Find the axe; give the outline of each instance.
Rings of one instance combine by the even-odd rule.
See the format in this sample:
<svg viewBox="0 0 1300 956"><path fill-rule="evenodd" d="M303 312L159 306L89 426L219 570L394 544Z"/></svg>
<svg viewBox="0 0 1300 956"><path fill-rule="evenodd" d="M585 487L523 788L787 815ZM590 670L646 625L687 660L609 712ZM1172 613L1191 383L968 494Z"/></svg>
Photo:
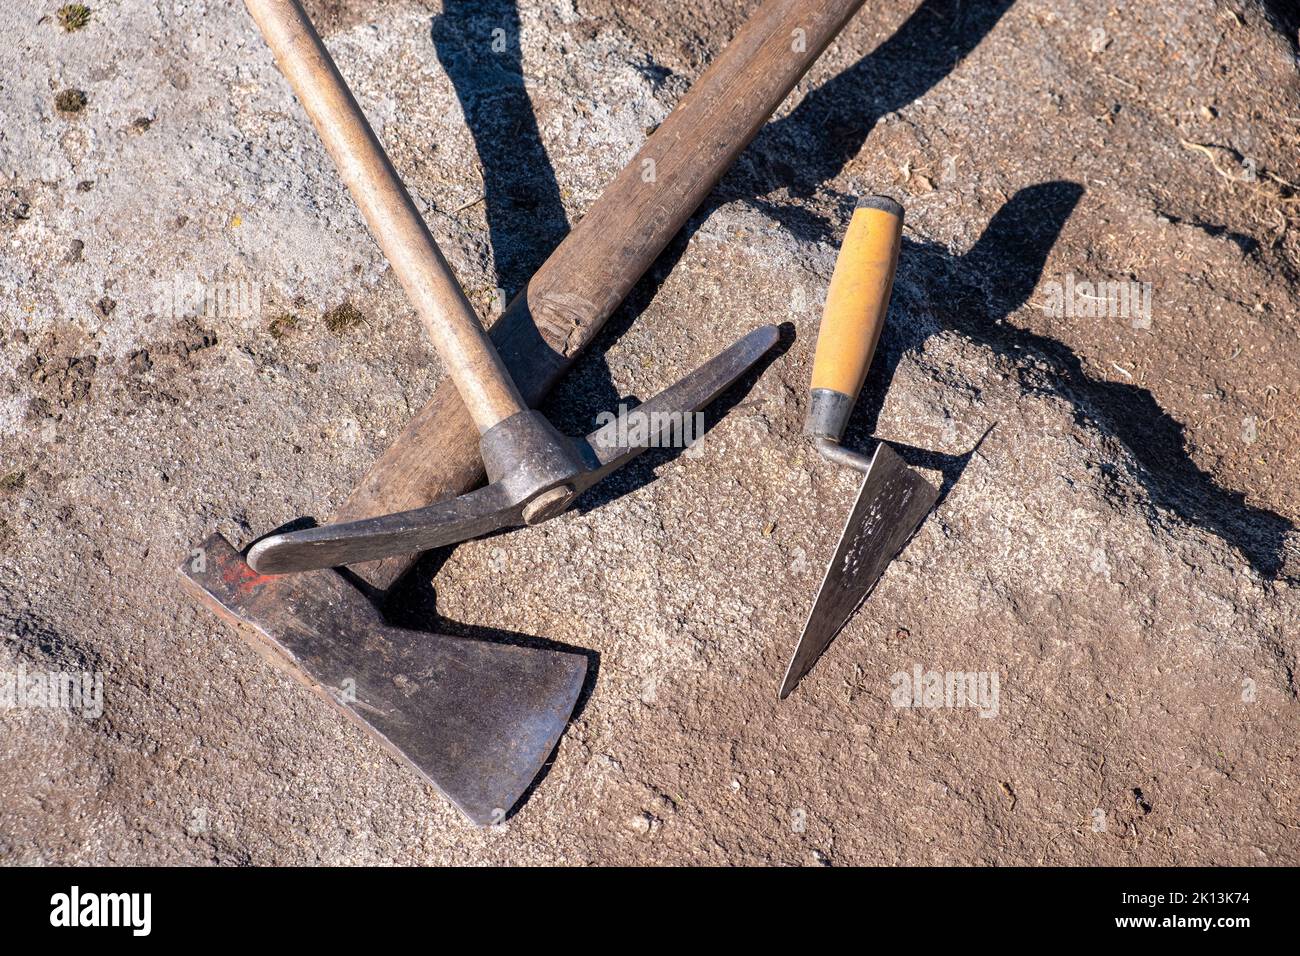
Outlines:
<svg viewBox="0 0 1300 956"><path fill-rule="evenodd" d="M431 241L380 234L396 273L423 274L428 282L414 293L405 284L422 318L427 313L463 315L466 321L427 324L450 369L452 387L443 384L335 514L335 525L429 508L428 503L468 492L480 479L492 429L522 415L544 446L555 437L529 412L588 343L824 48L862 4L862 0L767 0L528 283L486 337ZM385 625L380 612L340 573L323 568L281 577L255 569L220 535L208 538L181 567L186 585L206 604L250 637L255 648L333 704L445 795L474 823L498 822L519 799L552 751L581 692L586 659L579 653L490 644L443 634L417 632ZM325 80L327 95L313 118L323 138L340 137L344 146L358 146L364 169L349 168L345 148L340 170L365 211L367 183L396 182L396 176L367 126L363 132L330 126L339 117L354 124L360 113L302 10L294 0L245 0L291 84ZM519 493L523 480L496 460L497 482L513 484L510 520L541 520L572 501L583 482L615 463L620 454L597 434L578 441L575 474L550 472L542 482ZM361 550L328 552L325 562L385 558L355 572L366 584L383 591L413 564L415 555L402 552L431 545L428 538L370 525ZM771 345L771 333L760 328L660 397L670 407L718 394ZM402 235L425 230L417 215L392 222ZM647 161L655 162L656 182L644 183L640 174ZM420 253L400 265L404 248Z"/></svg>

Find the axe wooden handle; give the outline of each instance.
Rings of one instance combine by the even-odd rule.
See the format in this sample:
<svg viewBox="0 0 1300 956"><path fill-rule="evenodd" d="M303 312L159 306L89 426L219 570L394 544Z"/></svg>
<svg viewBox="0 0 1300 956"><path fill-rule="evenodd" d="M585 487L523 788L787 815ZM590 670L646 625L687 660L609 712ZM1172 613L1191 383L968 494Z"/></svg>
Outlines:
<svg viewBox="0 0 1300 956"><path fill-rule="evenodd" d="M489 332L526 403L537 404L595 335L833 38L863 4L864 0L766 0L747 20L737 34L547 260ZM471 489L482 477L478 435L454 389L443 383L338 509L333 520L348 520L415 508ZM412 565L418 555L358 566L352 569L376 588L385 589Z"/></svg>
<svg viewBox="0 0 1300 956"><path fill-rule="evenodd" d="M524 402L388 158L298 0L245 0L246 6L292 89L311 119L345 183L418 314L481 433L524 409Z"/></svg>

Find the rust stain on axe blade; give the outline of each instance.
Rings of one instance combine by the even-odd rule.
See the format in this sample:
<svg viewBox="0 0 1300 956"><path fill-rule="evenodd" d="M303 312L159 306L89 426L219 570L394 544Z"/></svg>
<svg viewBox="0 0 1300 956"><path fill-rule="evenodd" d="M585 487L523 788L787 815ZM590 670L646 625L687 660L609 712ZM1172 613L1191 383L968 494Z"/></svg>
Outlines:
<svg viewBox="0 0 1300 956"><path fill-rule="evenodd" d="M263 657L331 703L449 799L477 826L501 822L538 774L567 724L585 679L588 660L580 653L491 643L457 636L390 627L366 598L333 570L285 576L258 575L223 537L215 534L197 548L180 568L183 581L199 600L240 631Z"/></svg>

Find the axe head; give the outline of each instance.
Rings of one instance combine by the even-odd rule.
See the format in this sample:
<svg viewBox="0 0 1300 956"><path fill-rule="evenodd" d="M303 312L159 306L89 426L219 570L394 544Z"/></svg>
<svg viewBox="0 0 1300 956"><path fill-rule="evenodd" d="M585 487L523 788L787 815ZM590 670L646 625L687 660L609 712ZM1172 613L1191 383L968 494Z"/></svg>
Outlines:
<svg viewBox="0 0 1300 956"><path fill-rule="evenodd" d="M365 596L333 570L278 577L257 574L222 536L214 535L193 551L180 570L187 587L222 618L236 627L263 657L323 697L437 789L478 826L501 822L534 780L558 741L578 698L587 672L587 657L578 653L484 642L447 634L422 632L388 626Z"/></svg>

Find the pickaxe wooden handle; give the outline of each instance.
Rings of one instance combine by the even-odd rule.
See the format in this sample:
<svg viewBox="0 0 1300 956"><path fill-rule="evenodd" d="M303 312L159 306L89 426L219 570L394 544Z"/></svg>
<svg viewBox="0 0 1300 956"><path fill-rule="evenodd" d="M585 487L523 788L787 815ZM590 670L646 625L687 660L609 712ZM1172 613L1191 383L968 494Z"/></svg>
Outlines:
<svg viewBox="0 0 1300 956"><path fill-rule="evenodd" d="M398 176L298 0L245 0L246 6L289 83L308 114L379 245L404 288L480 433L525 409L524 402Z"/></svg>
<svg viewBox="0 0 1300 956"><path fill-rule="evenodd" d="M863 4L864 0L766 0L565 238L489 332L525 403L537 404L591 340L833 38ZM482 479L482 464L478 452L479 433L454 387L444 382L349 495L330 520L349 520L413 508L468 491ZM377 589L386 589L414 563L414 556L369 563L351 569Z"/></svg>

